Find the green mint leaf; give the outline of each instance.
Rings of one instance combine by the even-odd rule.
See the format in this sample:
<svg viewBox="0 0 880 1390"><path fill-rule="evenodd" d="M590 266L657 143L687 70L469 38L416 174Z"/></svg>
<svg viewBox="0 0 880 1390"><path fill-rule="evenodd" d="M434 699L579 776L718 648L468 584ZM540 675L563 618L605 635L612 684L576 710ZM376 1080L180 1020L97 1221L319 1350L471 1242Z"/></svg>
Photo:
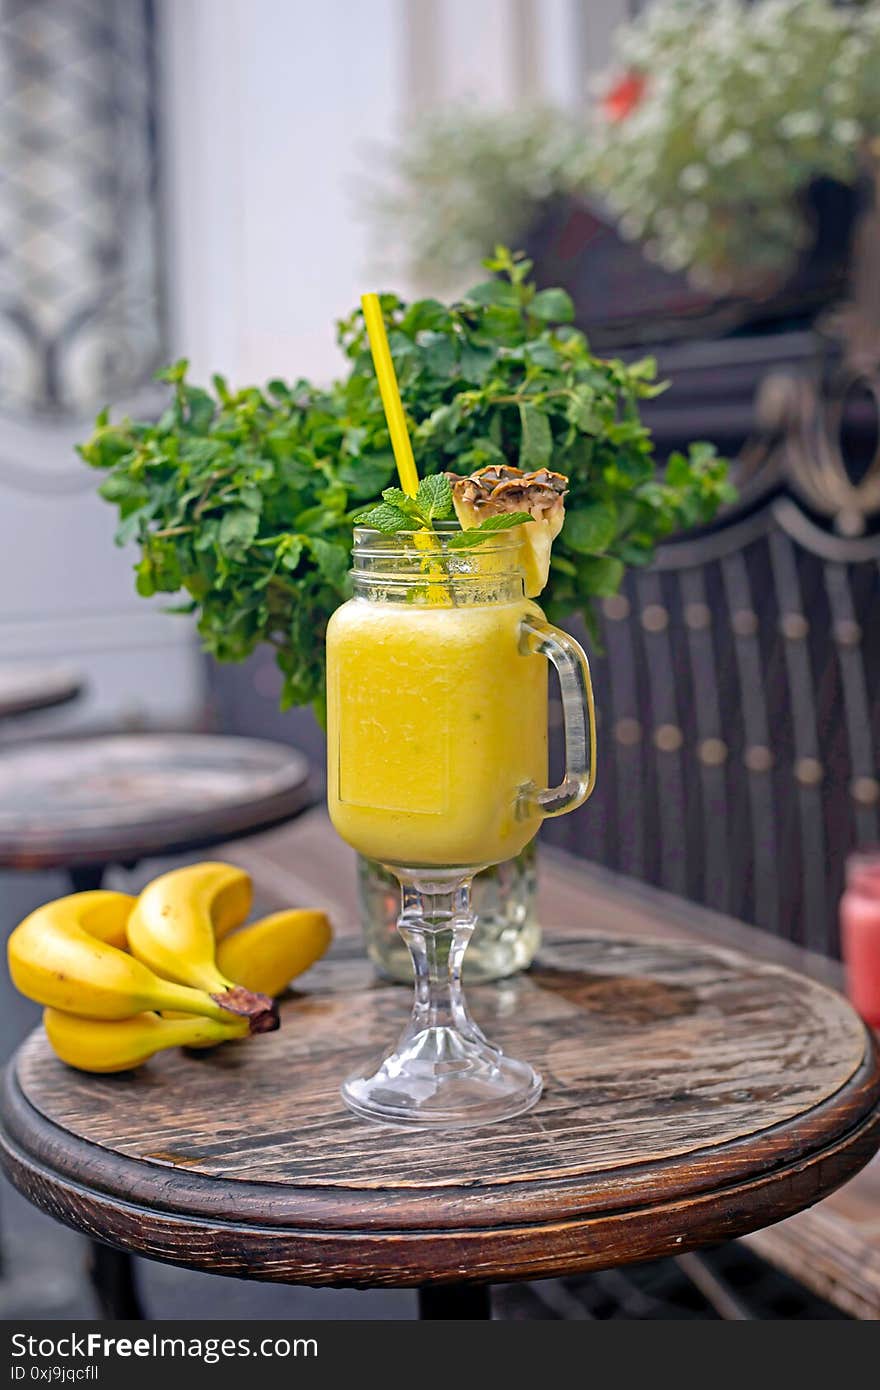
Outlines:
<svg viewBox="0 0 880 1390"><path fill-rule="evenodd" d="M105 469L110 468L132 452L132 442L130 437L121 429L105 425L97 429L92 438L87 444L80 446L79 452L86 462L92 466ZM102 495L106 496L102 489Z"/></svg>
<svg viewBox="0 0 880 1390"><path fill-rule="evenodd" d="M353 518L355 524L375 529L387 534L392 534L404 530L411 530L413 525L412 518L397 507L384 503L377 506L358 513Z"/></svg>
<svg viewBox="0 0 880 1390"><path fill-rule="evenodd" d="M482 534L491 533L505 530L533 521L531 514L526 512L511 512L494 514L482 520L476 528L471 528Z"/></svg>
<svg viewBox="0 0 880 1390"><path fill-rule="evenodd" d="M418 334L418 344L422 354L422 371L427 370L439 378L450 378L455 370L457 356L455 339L447 333L426 331Z"/></svg>
<svg viewBox="0 0 880 1390"><path fill-rule="evenodd" d="M302 556L303 542L299 537L287 537L283 543L280 558L280 563L283 568L291 571L296 569Z"/></svg>
<svg viewBox="0 0 880 1390"><path fill-rule="evenodd" d="M189 429L196 433L203 433L209 425L215 412L215 400L206 390L182 384L180 388L181 397L186 407L187 423Z"/></svg>
<svg viewBox="0 0 880 1390"><path fill-rule="evenodd" d="M382 492L382 496L385 502L402 510L406 511L413 508L414 500L406 494L403 490L396 486L392 486L385 488Z"/></svg>
<svg viewBox="0 0 880 1390"><path fill-rule="evenodd" d="M423 330L436 331L445 331L452 325L453 321L449 308L435 299L425 299L412 303L401 321L400 328L405 335L412 337Z"/></svg>
<svg viewBox="0 0 880 1390"><path fill-rule="evenodd" d="M606 556L604 557L588 557L581 560L576 568L577 576L580 583L590 595L601 597L610 597L618 592L625 570L623 562L618 558ZM551 565L555 562L551 558Z"/></svg>
<svg viewBox="0 0 880 1390"><path fill-rule="evenodd" d="M492 535L532 521L531 514L523 512L494 514L485 519L476 527L454 533L447 538L447 547L455 551L474 547L489 539Z"/></svg>
<svg viewBox="0 0 880 1390"><path fill-rule="evenodd" d="M553 440L549 418L536 405L520 404L519 409L521 424L521 440L519 456L519 467L526 471L532 471L548 465L553 451Z"/></svg>
<svg viewBox="0 0 880 1390"><path fill-rule="evenodd" d="M99 495L106 501L121 503L131 499L144 500L146 492L143 482L132 478L128 472L110 474L98 489Z"/></svg>
<svg viewBox="0 0 880 1390"><path fill-rule="evenodd" d="M394 462L392 454L383 452L372 455L363 455L353 460L348 459L340 461L339 474L340 480L348 490L353 499L360 501L367 501L375 497L388 482L394 471Z"/></svg>
<svg viewBox="0 0 880 1390"><path fill-rule="evenodd" d="M189 367L189 362L187 358L183 358L158 370L154 374L156 380L171 384L178 384L184 380Z"/></svg>
<svg viewBox="0 0 880 1390"><path fill-rule="evenodd" d="M591 385L579 385L573 389L566 408L566 417L580 432L596 435L601 434L603 427L603 420L596 408L596 391Z"/></svg>
<svg viewBox="0 0 880 1390"><path fill-rule="evenodd" d="M447 549L451 551L459 551L475 547L488 539L488 533L482 532L476 528L454 533L447 538Z"/></svg>
<svg viewBox="0 0 880 1390"><path fill-rule="evenodd" d="M497 353L492 345L479 346L465 340L459 347L458 369L459 375L463 381L481 386L488 378L497 359Z"/></svg>
<svg viewBox="0 0 880 1390"><path fill-rule="evenodd" d="M346 551L322 538L308 538L307 544L321 576L336 588L340 588L349 567L349 557Z"/></svg>
<svg viewBox="0 0 880 1390"><path fill-rule="evenodd" d="M648 356L635 362L629 364L627 370L630 379L652 382L656 381L657 369L656 357Z"/></svg>
<svg viewBox="0 0 880 1390"><path fill-rule="evenodd" d="M154 576L152 563L148 554L146 553L135 568L135 585L138 595L144 597L152 597L158 590Z"/></svg>
<svg viewBox="0 0 880 1390"><path fill-rule="evenodd" d="M559 350L549 342L539 340L531 344L527 344L524 349L524 356L527 362L533 365L552 372L556 372L560 369L561 363Z"/></svg>
<svg viewBox="0 0 880 1390"><path fill-rule="evenodd" d="M420 481L415 501L420 514L428 523L449 518L453 510L453 500L451 486L444 474L436 474L426 477Z"/></svg>
<svg viewBox="0 0 880 1390"><path fill-rule="evenodd" d="M617 533L618 518L616 509L609 504L597 503L591 506L581 507L566 513L563 531L564 540L568 548L580 554L595 555L601 554L607 550L614 540Z"/></svg>
<svg viewBox="0 0 880 1390"><path fill-rule="evenodd" d="M481 306L520 309L520 295L516 286L508 280L494 279L479 284L468 290L465 296L466 300Z"/></svg>
<svg viewBox="0 0 880 1390"><path fill-rule="evenodd" d="M570 296L565 290L558 288L550 288L537 293L528 306L528 313L544 322L555 323L571 323L574 318L574 307Z"/></svg>
<svg viewBox="0 0 880 1390"><path fill-rule="evenodd" d="M509 248L503 244L499 243L495 245L493 256L485 257L481 262L483 267L497 273L507 274L511 273L514 267L514 258Z"/></svg>
<svg viewBox="0 0 880 1390"><path fill-rule="evenodd" d="M236 556L246 549L256 537L259 526L259 517L253 510L243 507L235 507L226 512L220 521L217 543L221 551L230 556Z"/></svg>

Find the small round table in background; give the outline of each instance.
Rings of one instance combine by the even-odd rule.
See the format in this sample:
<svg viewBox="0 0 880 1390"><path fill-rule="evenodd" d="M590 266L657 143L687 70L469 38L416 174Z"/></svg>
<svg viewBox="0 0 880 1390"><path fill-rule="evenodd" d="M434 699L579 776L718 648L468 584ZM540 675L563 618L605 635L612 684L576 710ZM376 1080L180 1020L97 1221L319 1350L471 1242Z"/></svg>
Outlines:
<svg viewBox="0 0 880 1390"><path fill-rule="evenodd" d="M0 665L0 720L11 718L55 707L70 702L83 691L83 679L73 670L66 667L43 664L17 664L11 665Z"/></svg>
<svg viewBox="0 0 880 1390"><path fill-rule="evenodd" d="M23 1195L56 1218L125 1250L217 1274L310 1285L419 1286L424 1316L487 1316L486 1283L575 1273L676 1254L764 1227L816 1202L860 1169L880 1145L880 1068L871 1036L842 997L802 976L730 951L684 942L586 936L574 928L551 936L528 975L469 991L475 1015L500 1045L538 1065L546 1083L541 1103L525 1116L481 1129L425 1134L361 1122L345 1109L339 1095L340 1080L402 1025L409 1007L405 992L377 984L355 936L343 934L283 1007L281 1031L202 1056L164 1053L138 1073L108 1078L72 1072L54 1057L40 1029L23 1044L7 1071L2 1107L1 1162Z"/></svg>
<svg viewBox="0 0 880 1390"><path fill-rule="evenodd" d="M230 736L139 734L31 741L0 754L0 869L64 869L76 890L99 887L106 868L113 863L131 867L144 858L188 853L271 828L291 818L313 800L305 757L282 744Z"/></svg>

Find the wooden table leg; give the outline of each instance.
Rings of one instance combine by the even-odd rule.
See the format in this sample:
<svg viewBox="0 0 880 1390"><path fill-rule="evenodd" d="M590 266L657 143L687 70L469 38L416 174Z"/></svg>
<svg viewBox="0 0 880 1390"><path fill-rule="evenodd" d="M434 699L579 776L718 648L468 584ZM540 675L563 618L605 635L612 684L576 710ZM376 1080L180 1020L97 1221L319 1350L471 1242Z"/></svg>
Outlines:
<svg viewBox="0 0 880 1390"><path fill-rule="evenodd" d="M423 1320L457 1320L491 1320L491 1291L489 1285L476 1285L461 1283L419 1288L419 1317Z"/></svg>
<svg viewBox="0 0 880 1390"><path fill-rule="evenodd" d="M98 1301L101 1317L105 1320L143 1320L145 1316L138 1292L132 1257L129 1253L91 1240L90 1245L89 1270L90 1280Z"/></svg>
<svg viewBox="0 0 880 1390"><path fill-rule="evenodd" d="M91 891L101 889L107 865L100 864L98 865L83 865L68 868L67 873L73 892Z"/></svg>
<svg viewBox="0 0 880 1390"><path fill-rule="evenodd" d="M89 1277L103 1318L108 1320L129 1319L143 1320L144 1316L137 1289L132 1258L130 1254L91 1240L88 1264ZM107 865L97 864L68 868L68 875L73 892L96 890L102 887Z"/></svg>

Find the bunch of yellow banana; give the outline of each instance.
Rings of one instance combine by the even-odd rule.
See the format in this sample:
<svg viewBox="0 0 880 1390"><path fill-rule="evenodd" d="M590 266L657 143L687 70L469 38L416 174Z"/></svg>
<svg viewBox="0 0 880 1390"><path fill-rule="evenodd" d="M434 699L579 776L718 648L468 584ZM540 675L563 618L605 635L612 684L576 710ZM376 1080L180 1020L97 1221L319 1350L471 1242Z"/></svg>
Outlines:
<svg viewBox="0 0 880 1390"><path fill-rule="evenodd" d="M8 956L11 979L24 995L46 1006L44 1022L51 1045L63 1061L87 1071L117 1071L134 1067L169 1046L201 1047L278 1028L278 1014L272 998L325 952L332 932L322 912L291 909L242 926L252 903L250 875L235 866L208 862L173 871L151 882L139 897L103 890L75 894L48 904L28 916L9 937Z"/></svg>

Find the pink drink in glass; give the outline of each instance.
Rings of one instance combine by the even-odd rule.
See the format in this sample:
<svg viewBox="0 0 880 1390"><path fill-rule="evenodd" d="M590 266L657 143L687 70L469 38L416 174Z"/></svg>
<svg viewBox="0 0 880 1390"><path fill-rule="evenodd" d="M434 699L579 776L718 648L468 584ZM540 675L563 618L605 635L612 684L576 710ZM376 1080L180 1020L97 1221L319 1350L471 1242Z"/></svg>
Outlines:
<svg viewBox="0 0 880 1390"><path fill-rule="evenodd" d="M865 1022L874 1027L880 1027L880 849L851 855L847 865L847 886L840 905L840 922L843 957L846 966L847 992L852 1003Z"/></svg>

